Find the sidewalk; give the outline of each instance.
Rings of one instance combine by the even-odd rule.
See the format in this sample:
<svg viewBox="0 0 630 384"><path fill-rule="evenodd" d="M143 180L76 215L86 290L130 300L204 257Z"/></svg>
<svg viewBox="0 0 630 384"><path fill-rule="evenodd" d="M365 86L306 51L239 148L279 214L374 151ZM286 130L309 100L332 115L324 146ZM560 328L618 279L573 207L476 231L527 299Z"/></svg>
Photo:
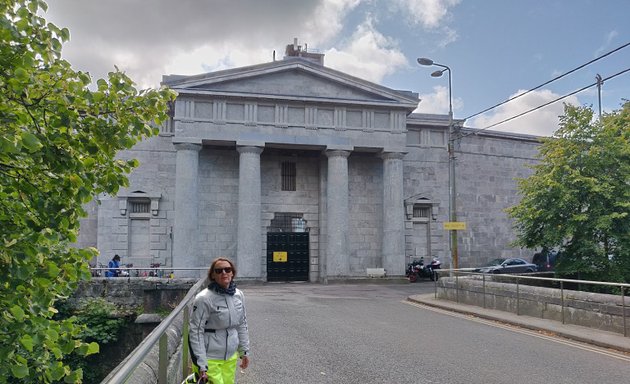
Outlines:
<svg viewBox="0 0 630 384"><path fill-rule="evenodd" d="M451 311L470 315L489 320L493 320L513 325L532 330L548 332L564 338L624 352L630 353L630 337L625 337L621 334L614 333L575 325L565 324L551 320L531 317L522 315L518 316L513 313L484 308L465 304L461 304L447 300L435 299L434 294L429 294L415 295L407 297L409 301L429 306Z"/></svg>

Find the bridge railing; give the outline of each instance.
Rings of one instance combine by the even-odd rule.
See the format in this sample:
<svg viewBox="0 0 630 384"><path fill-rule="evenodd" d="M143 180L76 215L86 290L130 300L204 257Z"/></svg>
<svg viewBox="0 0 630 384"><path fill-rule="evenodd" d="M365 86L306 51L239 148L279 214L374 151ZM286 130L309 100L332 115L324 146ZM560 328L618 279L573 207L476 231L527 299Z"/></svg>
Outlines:
<svg viewBox="0 0 630 384"><path fill-rule="evenodd" d="M178 277L178 272L183 271L202 271L204 276L209 267L185 268L178 268L162 266L150 267L133 267L121 266L116 269L121 273L114 278L144 277L158 277L173 278ZM92 267L89 268L93 277L105 277L105 272L114 268L111 268L104 266Z"/></svg>
<svg viewBox="0 0 630 384"><path fill-rule="evenodd" d="M167 384L168 373L169 365L172 361L168 353L168 334L176 321L182 321L181 326L182 327L181 338L178 344L181 348L181 376L177 374L177 377L186 377L189 373L189 360L188 339L190 310L195 296L199 292L208 284L204 277L198 281L188 292L175 309L131 352L102 382L109 384L122 384L127 382L132 376L139 366L145 362L157 345L158 353L158 370L157 374L158 384ZM207 270L207 268L185 268L188 270Z"/></svg>
<svg viewBox="0 0 630 384"><path fill-rule="evenodd" d="M630 284L585 280L558 278L536 276L536 273L524 274L493 274L474 272L472 268L465 269L447 269L435 270L438 274L438 279L435 280L435 298L438 298L438 288L446 290L451 289L445 284L440 284L444 277L450 277L450 281L454 281L455 297L455 301L460 302L460 296L466 289L462 287L460 280L465 278L472 279L481 280L481 292L474 292L482 295L482 307L487 308L486 296L490 294L487 285L490 282L496 282L511 283L514 291L513 293L516 301L516 314L521 316L521 306L523 302L530 299L524 297L522 290L522 286L551 286L560 291L559 303L561 308L560 311L560 320L564 325L566 322L566 313L568 309L567 302L567 291L575 292L575 289L567 289L567 287L579 287L584 285L601 286L612 288L619 291L620 303L614 306L620 308L619 312L622 319L623 336L629 336L627 324L628 320L626 301L626 292L630 290Z"/></svg>

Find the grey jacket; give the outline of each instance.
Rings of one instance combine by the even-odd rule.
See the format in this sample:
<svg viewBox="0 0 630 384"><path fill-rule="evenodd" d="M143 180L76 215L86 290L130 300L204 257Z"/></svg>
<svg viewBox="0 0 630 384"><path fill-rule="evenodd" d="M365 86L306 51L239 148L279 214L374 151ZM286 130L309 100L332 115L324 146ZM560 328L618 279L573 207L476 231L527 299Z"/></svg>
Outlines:
<svg viewBox="0 0 630 384"><path fill-rule="evenodd" d="M190 320L189 343L194 363L202 370L207 370L207 360L226 360L238 351L240 356L248 354L249 348L249 339L243 292L237 288L233 296L217 293L213 290L206 288L196 295L193 305L193 310Z"/></svg>

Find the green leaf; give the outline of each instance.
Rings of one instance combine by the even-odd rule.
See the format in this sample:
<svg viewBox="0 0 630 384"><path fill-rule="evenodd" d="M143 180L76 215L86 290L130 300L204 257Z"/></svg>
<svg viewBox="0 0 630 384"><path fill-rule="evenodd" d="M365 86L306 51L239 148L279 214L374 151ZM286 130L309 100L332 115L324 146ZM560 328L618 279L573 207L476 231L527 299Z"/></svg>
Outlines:
<svg viewBox="0 0 630 384"><path fill-rule="evenodd" d="M13 376L19 379L26 378L29 374L29 369L27 365L25 364L12 364L11 367L11 372Z"/></svg>
<svg viewBox="0 0 630 384"><path fill-rule="evenodd" d="M29 335L24 335L19 341L22 346L28 351L31 352L33 351L33 347L34 345L32 337Z"/></svg>
<svg viewBox="0 0 630 384"><path fill-rule="evenodd" d="M14 73L15 77L21 80L24 80L28 78L29 76L28 72L23 68L16 68Z"/></svg>
<svg viewBox="0 0 630 384"><path fill-rule="evenodd" d="M16 305L13 305L10 310L11 314L15 317L15 319L19 321L23 321L25 313L22 309L22 308Z"/></svg>
<svg viewBox="0 0 630 384"><path fill-rule="evenodd" d="M49 340L53 342L56 342L59 338L59 334L55 330L49 329L47 331L46 329L46 334Z"/></svg>
<svg viewBox="0 0 630 384"><path fill-rule="evenodd" d="M36 136L29 132L23 132L21 135L22 144L31 152L34 152L38 150L42 147L42 145L38 138Z"/></svg>
<svg viewBox="0 0 630 384"><path fill-rule="evenodd" d="M49 370L51 377L54 381L57 381L64 377L66 373L66 367L65 367L60 363L55 363Z"/></svg>

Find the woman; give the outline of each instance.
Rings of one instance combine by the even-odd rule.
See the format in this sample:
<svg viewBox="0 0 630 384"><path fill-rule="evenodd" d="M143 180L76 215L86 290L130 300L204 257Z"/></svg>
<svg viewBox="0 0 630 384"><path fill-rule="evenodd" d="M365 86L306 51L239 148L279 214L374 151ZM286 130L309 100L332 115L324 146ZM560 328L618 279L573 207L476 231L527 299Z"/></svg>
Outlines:
<svg viewBox="0 0 630 384"><path fill-rule="evenodd" d="M214 260L208 272L209 286L196 295L194 302L190 323L189 343L195 370L199 373L199 382L206 382L214 384L234 384L237 363L238 357L242 359L240 367L244 369L249 366L249 340L243 292L237 289L233 280L236 275L236 269L234 265L229 259L220 257Z"/></svg>
<svg viewBox="0 0 630 384"><path fill-rule="evenodd" d="M109 269L105 272L105 276L108 277L118 277L120 274L120 263L121 259L119 255L115 253L115 256L109 261L108 266Z"/></svg>

